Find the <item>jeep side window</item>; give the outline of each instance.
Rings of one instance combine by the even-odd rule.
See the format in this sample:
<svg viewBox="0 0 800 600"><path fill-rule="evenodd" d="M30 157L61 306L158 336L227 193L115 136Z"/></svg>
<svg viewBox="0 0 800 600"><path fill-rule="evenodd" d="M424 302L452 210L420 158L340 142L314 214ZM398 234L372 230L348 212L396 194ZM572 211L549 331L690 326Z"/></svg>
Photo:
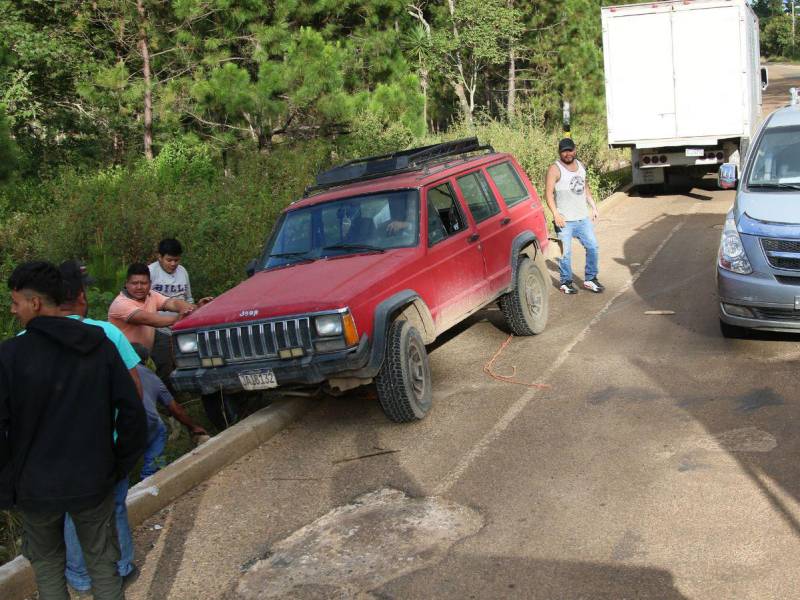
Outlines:
<svg viewBox="0 0 800 600"><path fill-rule="evenodd" d="M490 190L486 180L481 172L475 172L465 176L457 178L458 184L472 214L477 224L496 214L500 211L498 204Z"/></svg>
<svg viewBox="0 0 800 600"><path fill-rule="evenodd" d="M427 194L428 210L428 242L430 246L448 237L463 231L466 227L466 222L459 208L458 202L449 183L445 183L429 190Z"/></svg>
<svg viewBox="0 0 800 600"><path fill-rule="evenodd" d="M503 162L503 163L488 167L487 170L492 180L509 208L525 200L529 195L516 170L510 162Z"/></svg>

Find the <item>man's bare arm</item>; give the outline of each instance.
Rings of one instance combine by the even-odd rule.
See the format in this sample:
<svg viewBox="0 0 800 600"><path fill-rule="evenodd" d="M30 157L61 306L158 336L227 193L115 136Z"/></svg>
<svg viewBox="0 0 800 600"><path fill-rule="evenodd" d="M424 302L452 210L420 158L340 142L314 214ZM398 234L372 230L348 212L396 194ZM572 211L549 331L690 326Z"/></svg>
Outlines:
<svg viewBox="0 0 800 600"><path fill-rule="evenodd" d="M196 424L188 415L182 405L173 399L167 408L170 414L177 420L189 429L190 433L195 434L207 434L206 430L201 426Z"/></svg>
<svg viewBox="0 0 800 600"><path fill-rule="evenodd" d="M592 210L592 219L595 220L597 219L599 215L596 204L593 198L588 182L588 174L587 176L587 180L585 183L585 192L588 204L589 204Z"/></svg>
<svg viewBox="0 0 800 600"><path fill-rule="evenodd" d="M196 308L194 304L175 298L170 298L163 304L162 309L163 310L179 313L182 317L183 316L191 312Z"/></svg>
<svg viewBox="0 0 800 600"><path fill-rule="evenodd" d="M130 323L140 325L146 325L154 327L167 327L175 323L179 319L179 315L166 315L146 312L141 309L130 316L126 321Z"/></svg>
<svg viewBox="0 0 800 600"><path fill-rule="evenodd" d="M553 216L555 224L559 227L564 227L566 223L563 217L558 210L555 203L555 197L554 193L556 184L561 176L558 167L555 165L550 165L546 173L545 190L545 196L547 205Z"/></svg>

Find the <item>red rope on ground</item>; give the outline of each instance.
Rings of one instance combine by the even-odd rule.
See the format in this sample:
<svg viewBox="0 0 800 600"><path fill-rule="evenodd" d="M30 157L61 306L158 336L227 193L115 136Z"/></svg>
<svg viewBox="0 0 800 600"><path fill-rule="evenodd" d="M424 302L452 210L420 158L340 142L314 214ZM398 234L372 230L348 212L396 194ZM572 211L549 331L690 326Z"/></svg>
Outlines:
<svg viewBox="0 0 800 600"><path fill-rule="evenodd" d="M491 369L494 363L510 343L513 337L512 333L500 346L493 356L485 365L483 369L485 373L494 379L503 382L522 386L530 388L545 389L552 387L548 384L534 383L528 383L520 381L514 379L517 370L515 365L512 365L512 371L510 375L501 375L496 373Z"/></svg>

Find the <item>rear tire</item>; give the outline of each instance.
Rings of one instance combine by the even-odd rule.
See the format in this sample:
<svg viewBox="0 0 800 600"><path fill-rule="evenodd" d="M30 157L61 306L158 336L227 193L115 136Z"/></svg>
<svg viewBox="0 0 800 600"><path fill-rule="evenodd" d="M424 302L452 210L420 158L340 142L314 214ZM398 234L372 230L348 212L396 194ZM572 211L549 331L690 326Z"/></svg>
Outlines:
<svg viewBox="0 0 800 600"><path fill-rule="evenodd" d="M420 420L429 412L432 402L432 392L430 368L424 342L419 332L405 320L399 320L392 323L388 333L383 364L376 378L376 384L379 402L386 416L393 422L402 423Z"/></svg>
<svg viewBox="0 0 800 600"><path fill-rule="evenodd" d="M523 255L518 258L517 270L512 290L500 297L498 303L509 329L517 336L527 336L539 334L544 330L548 319L549 307L549 288L543 254L539 253L535 262Z"/></svg>

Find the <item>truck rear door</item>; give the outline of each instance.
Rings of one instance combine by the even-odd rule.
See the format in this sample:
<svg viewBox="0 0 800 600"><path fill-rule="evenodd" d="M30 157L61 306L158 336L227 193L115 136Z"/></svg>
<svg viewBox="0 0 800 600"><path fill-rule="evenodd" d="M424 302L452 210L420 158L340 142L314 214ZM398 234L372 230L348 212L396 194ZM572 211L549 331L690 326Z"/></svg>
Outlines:
<svg viewBox="0 0 800 600"><path fill-rule="evenodd" d="M677 6L672 18L677 132L677 137L713 136L717 137L738 136L742 134L746 102L744 84L746 74L741 66L747 63L748 58L743 59L743 46L740 7L733 4L726 6L713 5L707 8L689 4Z"/></svg>
<svg viewBox="0 0 800 600"><path fill-rule="evenodd" d="M604 9L604 53L609 133L609 143L614 143L629 140L674 138L676 130L676 115L673 74L671 15L668 6L660 6L655 4L615 11Z"/></svg>

